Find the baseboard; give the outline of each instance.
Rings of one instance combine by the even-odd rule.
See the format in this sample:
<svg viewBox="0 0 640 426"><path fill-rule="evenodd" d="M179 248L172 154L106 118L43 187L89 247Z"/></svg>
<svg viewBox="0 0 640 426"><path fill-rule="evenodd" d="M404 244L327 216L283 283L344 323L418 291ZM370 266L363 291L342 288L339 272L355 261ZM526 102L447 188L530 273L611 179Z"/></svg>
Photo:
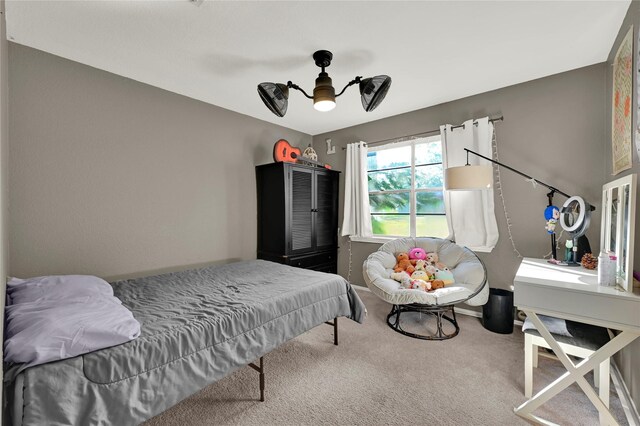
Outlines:
<svg viewBox="0 0 640 426"><path fill-rule="evenodd" d="M478 318L482 318L482 314L481 312L468 309L460 308L456 307L454 312L461 314ZM356 285L352 285L352 288L359 290L370 292L372 291L367 287ZM522 326L523 322L518 320L514 320L514 325L518 326Z"/></svg>
<svg viewBox="0 0 640 426"><path fill-rule="evenodd" d="M482 314L481 312L467 309L461 308L456 307L454 312L469 316L477 317L478 318L482 318ZM518 320L514 320L514 325L517 326L522 326L523 322Z"/></svg>
<svg viewBox="0 0 640 426"><path fill-rule="evenodd" d="M640 426L640 416L628 389L623 379L619 369L613 358L611 358L611 368L610 370L612 379L628 422L630 426Z"/></svg>
<svg viewBox="0 0 640 426"><path fill-rule="evenodd" d="M356 289L357 290L361 290L369 292L371 292L371 291L368 287L354 284L351 284L352 288Z"/></svg>
<svg viewBox="0 0 640 426"><path fill-rule="evenodd" d="M482 314L481 312L463 308L456 307L455 310L456 314L460 314L468 316L470 316L478 318L482 318Z"/></svg>

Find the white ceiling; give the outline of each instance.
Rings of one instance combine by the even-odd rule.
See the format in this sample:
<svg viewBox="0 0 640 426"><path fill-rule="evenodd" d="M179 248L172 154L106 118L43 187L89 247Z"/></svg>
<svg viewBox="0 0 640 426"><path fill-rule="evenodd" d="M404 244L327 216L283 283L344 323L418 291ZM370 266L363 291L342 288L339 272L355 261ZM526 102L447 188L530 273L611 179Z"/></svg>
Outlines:
<svg viewBox="0 0 640 426"><path fill-rule="evenodd" d="M198 3L188 1L8 1L6 5L7 31L10 40L183 95L313 135L390 116L557 73L605 61L631 1L523 1L333 2L287 1L281 2L221 1ZM311 102L298 92L290 91L288 114L283 118L276 117L263 105L256 91L257 84L264 81L281 82L293 81L310 93L318 71L310 55L320 48L334 52L333 64L327 69L337 91L356 76L391 75L393 82L385 101L372 113L362 110L357 85L351 88L338 100L336 109L327 113L315 112Z"/></svg>

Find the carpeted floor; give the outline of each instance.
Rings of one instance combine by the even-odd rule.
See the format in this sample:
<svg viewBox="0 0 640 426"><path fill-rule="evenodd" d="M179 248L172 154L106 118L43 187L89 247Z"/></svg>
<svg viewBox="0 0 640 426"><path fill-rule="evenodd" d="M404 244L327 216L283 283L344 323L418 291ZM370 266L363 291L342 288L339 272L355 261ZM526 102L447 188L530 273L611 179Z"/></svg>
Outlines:
<svg viewBox="0 0 640 426"><path fill-rule="evenodd" d="M346 319L340 320L340 346L333 346L333 329L329 326L320 326L283 345L265 357L266 375L266 402L259 402L258 374L247 367L206 388L144 424L148 426L248 424L255 425L349 424L368 425L422 424L443 425L515 425L528 423L513 414L513 408L525 401L523 394L523 335L518 329L511 335L495 334L484 329L477 318L458 315L461 333L450 341L430 342L405 337L391 330L384 322L390 306L365 290L359 292L368 309L368 317L362 325ZM575 383L537 411L537 415L563 425L597 425L598 413ZM534 371L534 393L564 372L560 362L541 357L538 369ZM620 402L612 385L611 401L612 411L621 424L627 424ZM591 373L586 377L592 382Z"/></svg>

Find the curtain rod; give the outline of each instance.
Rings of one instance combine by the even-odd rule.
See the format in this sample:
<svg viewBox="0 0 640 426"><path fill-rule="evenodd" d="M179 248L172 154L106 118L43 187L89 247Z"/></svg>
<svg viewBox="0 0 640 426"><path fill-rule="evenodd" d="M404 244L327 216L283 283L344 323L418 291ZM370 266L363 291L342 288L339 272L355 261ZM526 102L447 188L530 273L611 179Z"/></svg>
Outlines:
<svg viewBox="0 0 640 426"><path fill-rule="evenodd" d="M414 137L426 135L433 133L440 132L440 129L436 129L432 130L426 131L414 134L397 137L371 142L366 142L366 146L373 145L398 140L399 143L401 140ZM489 122L504 121L503 115L495 118L489 119ZM459 127L464 127L464 124L459 124L461 125L452 126L452 129L461 128ZM477 121L474 119L474 125L477 125ZM343 147L342 150L346 150L346 147Z"/></svg>

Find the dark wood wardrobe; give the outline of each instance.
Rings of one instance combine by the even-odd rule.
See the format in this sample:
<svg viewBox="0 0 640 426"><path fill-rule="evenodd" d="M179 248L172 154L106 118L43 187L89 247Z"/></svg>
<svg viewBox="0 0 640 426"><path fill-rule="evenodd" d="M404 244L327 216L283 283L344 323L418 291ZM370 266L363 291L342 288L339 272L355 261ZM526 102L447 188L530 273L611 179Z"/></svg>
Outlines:
<svg viewBox="0 0 640 426"><path fill-rule="evenodd" d="M340 172L318 167L283 162L256 166L258 217L258 258L300 267L327 272L337 273L338 184Z"/></svg>

